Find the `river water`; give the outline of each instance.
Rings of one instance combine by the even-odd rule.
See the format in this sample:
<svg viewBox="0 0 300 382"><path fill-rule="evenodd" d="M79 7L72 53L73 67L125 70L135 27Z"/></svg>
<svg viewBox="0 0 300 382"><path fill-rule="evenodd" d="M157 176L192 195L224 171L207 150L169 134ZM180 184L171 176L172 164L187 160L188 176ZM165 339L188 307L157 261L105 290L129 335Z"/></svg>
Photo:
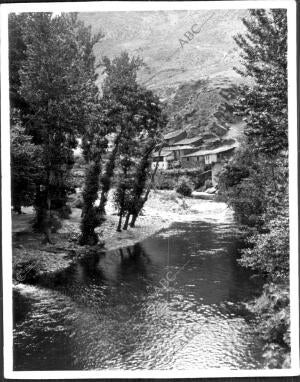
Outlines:
<svg viewBox="0 0 300 382"><path fill-rule="evenodd" d="M14 370L21 370L164 369L195 369L210 368L253 369L262 367L261 345L254 332L256 323L243 305L261 292L261 281L236 263L238 243L235 224L229 219L221 222L217 220L174 223L171 227L158 233L135 246L105 253L92 254L58 275L45 286L31 286L17 283L14 288Z"/></svg>

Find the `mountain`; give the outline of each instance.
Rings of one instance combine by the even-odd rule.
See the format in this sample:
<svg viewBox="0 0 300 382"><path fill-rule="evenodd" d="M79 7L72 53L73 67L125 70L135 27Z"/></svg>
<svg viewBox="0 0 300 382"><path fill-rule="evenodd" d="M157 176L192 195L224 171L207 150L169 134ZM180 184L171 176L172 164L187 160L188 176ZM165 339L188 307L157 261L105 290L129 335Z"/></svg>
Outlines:
<svg viewBox="0 0 300 382"><path fill-rule="evenodd" d="M183 10L179 11L109 12L80 13L79 17L86 25L90 25L94 33L101 31L105 37L95 46L95 54L98 61L104 56L112 58L125 50L132 55L140 56L146 65L138 73L138 81L159 95L162 101L166 102L170 121L169 128L175 128L190 124L194 129L203 126L212 121L212 117L219 105L223 100L221 91L243 81L233 69L233 65L239 67L239 55L237 47L232 37L236 34L245 30L241 20L247 14L247 10ZM99 86L103 77L99 75Z"/></svg>

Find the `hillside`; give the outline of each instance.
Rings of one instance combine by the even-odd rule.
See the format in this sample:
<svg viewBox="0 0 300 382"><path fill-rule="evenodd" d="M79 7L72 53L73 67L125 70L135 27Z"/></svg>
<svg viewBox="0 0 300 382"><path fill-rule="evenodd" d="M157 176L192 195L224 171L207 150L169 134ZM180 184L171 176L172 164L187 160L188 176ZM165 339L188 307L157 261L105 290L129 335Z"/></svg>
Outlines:
<svg viewBox="0 0 300 382"><path fill-rule="evenodd" d="M98 63L104 55L111 58L126 50L131 54L140 56L146 65L139 71L138 81L159 95L161 99L166 102L170 120L169 129L191 125L193 131L209 129L208 124L212 123L214 114L222 100L221 90L239 83L241 79L232 68L239 65L239 58L238 51L232 36L242 31L244 27L241 18L248 14L246 10L204 10L200 11L168 11L146 12L116 12L80 13L80 18L86 24L91 26L94 33L101 31L106 35L96 46L95 51ZM191 28L198 32L191 36ZM103 77L99 75L99 86Z"/></svg>

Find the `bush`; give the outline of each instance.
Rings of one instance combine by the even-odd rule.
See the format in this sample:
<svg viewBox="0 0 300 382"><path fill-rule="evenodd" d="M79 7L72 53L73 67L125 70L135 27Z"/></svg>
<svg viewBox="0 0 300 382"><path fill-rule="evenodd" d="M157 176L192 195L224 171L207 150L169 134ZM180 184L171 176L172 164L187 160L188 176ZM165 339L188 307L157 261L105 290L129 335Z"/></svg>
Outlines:
<svg viewBox="0 0 300 382"><path fill-rule="evenodd" d="M176 192L184 196L191 196L191 194L193 190L193 186L191 181L186 177L181 177L179 180L178 185L176 188Z"/></svg>
<svg viewBox="0 0 300 382"><path fill-rule="evenodd" d="M175 178L172 177L164 174L165 173L160 172L158 174L157 172L155 179L154 188L158 189L159 190L172 190L175 188L176 184Z"/></svg>
<svg viewBox="0 0 300 382"><path fill-rule="evenodd" d="M264 286L264 290L262 295L248 306L251 311L259 317L259 321L256 330L258 335L264 341L263 354L265 361L265 367L271 368L286 367L290 367L290 319L289 296L289 291L288 284L279 284L269 283Z"/></svg>
<svg viewBox="0 0 300 382"><path fill-rule="evenodd" d="M264 225L265 233L255 233L248 238L249 247L242 251L242 257L239 261L242 265L266 273L275 281L279 280L281 281L288 277L289 271L289 212L287 204L286 202L282 207L277 209L277 217L273 219Z"/></svg>

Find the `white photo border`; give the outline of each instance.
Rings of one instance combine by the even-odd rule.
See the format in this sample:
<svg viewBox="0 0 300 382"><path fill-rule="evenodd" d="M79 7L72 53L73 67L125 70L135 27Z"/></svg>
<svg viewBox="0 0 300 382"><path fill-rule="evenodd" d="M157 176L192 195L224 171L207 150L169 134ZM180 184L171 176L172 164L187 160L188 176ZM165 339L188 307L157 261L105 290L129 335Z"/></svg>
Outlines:
<svg viewBox="0 0 300 382"><path fill-rule="evenodd" d="M298 273L299 268L298 259L298 166L297 133L297 76L296 53L296 2L292 0L267 1L259 0L255 1L173 1L165 2L157 1L137 2L123 1L47 3L18 3L4 4L0 5L1 29L1 130L2 210L2 258L3 292L4 360L4 377L8 379L72 379L95 378L99 379L124 378L165 378L256 377L293 376L300 375L299 360L299 292ZM288 22L288 115L289 137L289 172L290 252L290 284L291 316L291 368L285 369L234 370L228 369L170 370L115 370L73 371L13 371L13 318L12 311L13 307L12 298L12 239L10 173L10 140L9 117L9 86L8 63L8 14L12 12L101 12L177 10L238 9L250 9L253 8L287 8Z"/></svg>

